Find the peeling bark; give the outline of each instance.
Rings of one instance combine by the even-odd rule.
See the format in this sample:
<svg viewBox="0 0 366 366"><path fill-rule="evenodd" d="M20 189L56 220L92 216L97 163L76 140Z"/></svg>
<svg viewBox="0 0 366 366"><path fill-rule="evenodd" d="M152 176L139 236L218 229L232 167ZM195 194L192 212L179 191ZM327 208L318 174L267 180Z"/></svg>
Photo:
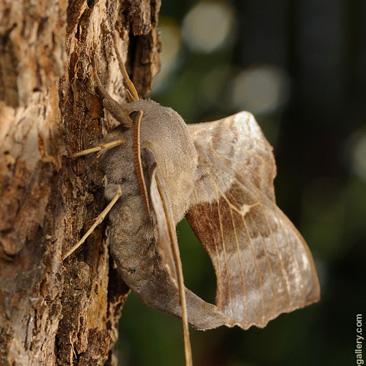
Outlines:
<svg viewBox="0 0 366 366"><path fill-rule="evenodd" d="M101 0L71 1L58 0L33 2L29 0L11 1L0 0L0 300L0 365L117 365L113 348L117 337L117 324L128 290L118 277L108 251L108 237L105 224L97 228L85 245L63 263L61 258L63 253L74 244L106 205L103 195L102 175L96 158L72 160L71 153L96 145L106 130L115 124L112 117L104 114L100 97L96 94L92 72L92 62L97 56L98 72L102 82L117 100L124 101L122 82L111 42L109 30L116 30L119 35L118 46L140 95L146 97L150 93L152 77L157 73L159 66L158 54L160 47L156 29L160 0L124 1Z"/></svg>

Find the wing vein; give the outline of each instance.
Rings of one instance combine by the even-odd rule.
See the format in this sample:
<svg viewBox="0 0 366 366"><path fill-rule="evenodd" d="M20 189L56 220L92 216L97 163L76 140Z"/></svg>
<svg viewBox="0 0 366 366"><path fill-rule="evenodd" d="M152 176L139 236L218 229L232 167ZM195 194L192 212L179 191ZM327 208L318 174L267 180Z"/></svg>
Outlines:
<svg viewBox="0 0 366 366"><path fill-rule="evenodd" d="M226 247L223 230L222 225L222 221L220 209L220 204L219 195L217 189L216 190L216 196L218 197L217 202L218 202L217 207L218 214L220 227L220 233L223 249L225 260L225 275L228 287L229 298L231 299L231 289L229 276L228 272L227 259ZM231 317L233 316L233 312L231 302L230 303L230 309ZM216 183L215 186L217 188Z"/></svg>
<svg viewBox="0 0 366 366"><path fill-rule="evenodd" d="M231 219L233 223L234 232L237 250L239 254L238 256L239 258L240 266L241 282L243 291L244 307L244 319L248 318L247 317L247 304L246 291L245 280L244 267L242 261L240 248L238 239L237 234L235 222L233 218L233 211L234 210L230 209Z"/></svg>

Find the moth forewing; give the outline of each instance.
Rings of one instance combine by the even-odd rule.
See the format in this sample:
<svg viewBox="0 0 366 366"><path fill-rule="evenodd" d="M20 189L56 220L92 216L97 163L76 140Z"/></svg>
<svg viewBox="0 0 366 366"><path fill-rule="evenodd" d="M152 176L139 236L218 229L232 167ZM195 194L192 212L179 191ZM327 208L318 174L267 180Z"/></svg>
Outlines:
<svg viewBox="0 0 366 366"><path fill-rule="evenodd" d="M217 279L216 305L230 320L228 326L238 325L245 329L253 325L264 327L269 321L283 312L288 312L319 300L320 290L318 279L312 256L305 242L297 230L275 204L273 182L276 170L272 149L251 114L243 112L219 121L189 126L199 157L198 170L195 187L187 217L190 224L207 251L213 263Z"/></svg>

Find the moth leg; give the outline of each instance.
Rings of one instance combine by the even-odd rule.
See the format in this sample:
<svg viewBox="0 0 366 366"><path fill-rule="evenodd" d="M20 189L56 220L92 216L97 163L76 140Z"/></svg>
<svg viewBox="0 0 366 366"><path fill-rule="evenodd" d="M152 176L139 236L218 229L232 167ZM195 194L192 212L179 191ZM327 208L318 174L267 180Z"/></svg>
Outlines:
<svg viewBox="0 0 366 366"><path fill-rule="evenodd" d="M95 147L80 151L74 154L73 155L74 158L86 155L97 152L101 153L107 150L120 145L124 144L126 141L126 140L122 138L114 141L109 142Z"/></svg>
<svg viewBox="0 0 366 366"><path fill-rule="evenodd" d="M128 128L132 127L132 122L131 118L126 110L122 105L112 98L102 84L96 71L97 67L96 60L94 60L94 76L98 86L98 88L103 97L103 104L104 108L108 110L114 118L124 126Z"/></svg>
<svg viewBox="0 0 366 366"><path fill-rule="evenodd" d="M135 101L140 99L139 97L136 89L127 72L117 47L117 35L115 31L113 34L113 44L117 59L119 66L121 72L125 82L127 95L129 96L130 101Z"/></svg>
<svg viewBox="0 0 366 366"><path fill-rule="evenodd" d="M96 218L94 223L93 224L81 239L70 249L69 249L63 257L63 261L64 260L68 257L83 244L88 237L100 223L104 220L106 216L121 196L122 195L122 191L120 186L119 186L115 195L110 202L97 218Z"/></svg>

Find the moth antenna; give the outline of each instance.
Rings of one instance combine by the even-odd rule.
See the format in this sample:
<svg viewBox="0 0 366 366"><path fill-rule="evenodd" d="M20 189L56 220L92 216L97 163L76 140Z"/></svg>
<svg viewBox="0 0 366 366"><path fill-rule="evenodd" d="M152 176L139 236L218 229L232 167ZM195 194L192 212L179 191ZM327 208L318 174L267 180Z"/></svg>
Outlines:
<svg viewBox="0 0 366 366"><path fill-rule="evenodd" d="M73 155L74 158L86 155L97 152L101 153L107 150L120 145L124 144L126 141L126 140L122 138L111 142L105 143L101 145L95 147L80 151L74 154Z"/></svg>
<svg viewBox="0 0 366 366"><path fill-rule="evenodd" d="M136 89L127 72L117 47L117 37L116 32L113 32L113 44L116 55L120 70L124 79L127 88L125 89L127 90L129 95L132 97L133 101L139 100L140 99Z"/></svg>
<svg viewBox="0 0 366 366"><path fill-rule="evenodd" d="M146 211L149 217L151 217L151 214L147 189L143 171L141 156L140 132L140 127L143 114L143 110L139 110L136 119L134 123L134 153L135 167L138 179L139 184L142 194Z"/></svg>
<svg viewBox="0 0 366 366"><path fill-rule="evenodd" d="M119 186L115 195L113 198L106 207L101 213L95 220L93 224L81 239L70 249L69 249L63 257L63 261L67 258L76 250L83 244L88 237L100 223L104 220L106 216L121 196L122 195L122 191L120 186Z"/></svg>
<svg viewBox="0 0 366 366"><path fill-rule="evenodd" d="M173 250L173 255L177 271L178 280L179 294L181 304L182 312L182 317L183 333L185 354L186 366L193 366L191 346L190 342L187 310L186 301L185 288L184 283L182 266L179 249L176 237L175 225L171 222L170 218L171 216L169 212L168 207L163 189L157 174L156 176L157 187L162 201L168 228Z"/></svg>

